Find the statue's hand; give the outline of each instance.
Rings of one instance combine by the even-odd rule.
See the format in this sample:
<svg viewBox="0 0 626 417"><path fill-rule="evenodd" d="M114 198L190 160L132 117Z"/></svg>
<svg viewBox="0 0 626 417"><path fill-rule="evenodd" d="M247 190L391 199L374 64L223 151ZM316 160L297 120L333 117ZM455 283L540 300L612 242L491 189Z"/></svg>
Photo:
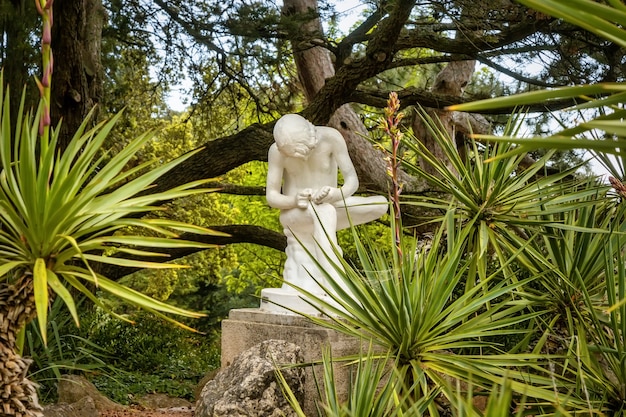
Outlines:
<svg viewBox="0 0 626 417"><path fill-rule="evenodd" d="M320 204L326 202L331 193L331 191L333 187L328 186L324 186L315 192L312 199L316 204Z"/></svg>
<svg viewBox="0 0 626 417"><path fill-rule="evenodd" d="M302 209L306 209L312 196L312 189L311 191L310 187L299 192L296 196L296 204L298 208Z"/></svg>

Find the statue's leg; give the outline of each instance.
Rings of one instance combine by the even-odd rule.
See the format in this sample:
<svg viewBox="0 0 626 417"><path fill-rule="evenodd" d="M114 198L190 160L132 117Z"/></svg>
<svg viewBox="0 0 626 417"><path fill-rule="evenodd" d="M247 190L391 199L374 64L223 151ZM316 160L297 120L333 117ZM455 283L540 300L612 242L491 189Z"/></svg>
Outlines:
<svg viewBox="0 0 626 417"><path fill-rule="evenodd" d="M311 277L318 277L320 274L317 266L310 256L315 255L315 245L311 234L303 234L295 232L291 229L285 229L284 232L287 238L287 246L285 250L286 255L286 259L283 272L284 283L282 288L297 292L292 286L304 289L311 292L318 293L323 292Z"/></svg>
<svg viewBox="0 0 626 417"><path fill-rule="evenodd" d="M353 225L357 225L367 223L382 217L387 212L389 205L388 200L383 196L370 196L366 197L356 196L351 196L342 201L337 204L337 230L342 230Z"/></svg>

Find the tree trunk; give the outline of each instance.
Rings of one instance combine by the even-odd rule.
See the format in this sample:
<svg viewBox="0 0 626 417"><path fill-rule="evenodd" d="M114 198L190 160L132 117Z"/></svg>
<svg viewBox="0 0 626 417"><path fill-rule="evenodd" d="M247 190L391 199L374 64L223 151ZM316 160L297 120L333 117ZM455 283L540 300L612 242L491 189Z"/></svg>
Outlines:
<svg viewBox="0 0 626 417"><path fill-rule="evenodd" d="M455 112L450 112L432 108L427 110L427 114L442 128L447 138L454 141L457 149L463 159L465 155L465 145L466 139L470 133L488 133L490 129L489 123L481 116ZM431 93L461 97L475 70L476 60L467 60L465 61L451 61L437 74ZM415 136L440 160L446 162L448 169L454 172L455 170L445 156L442 150L438 145L431 132L426 128L419 114L413 120L412 126ZM461 28L464 22L471 27L471 23L476 20L488 13L489 9L480 3L459 0L457 6L463 9L458 23ZM420 159L420 164L425 171L432 175L437 175L436 170L422 159ZM470 34L457 31L455 38L459 39ZM472 33L472 35L479 35L479 33ZM508 0L503 1L510 4Z"/></svg>
<svg viewBox="0 0 626 417"><path fill-rule="evenodd" d="M27 417L39 417L43 415L42 408L39 404L35 384L26 378L28 369L31 361L20 356L17 352L16 338L19 331L31 320L35 317L36 311L34 301L34 294L31 280L24 279L16 285L12 285L5 282L0 283L0 399L1 403L0 412L4 416Z"/></svg>
<svg viewBox="0 0 626 417"><path fill-rule="evenodd" d="M4 82L10 87L11 119L14 123L17 117L18 109L24 86L27 86L27 93L25 107L30 109L36 105L39 95L34 82L29 73L33 65L40 63L32 52L32 48L28 41L37 22L37 14L33 0L12 0L9 5L5 0L0 23L2 32L4 36L2 48L3 54L1 60L3 64Z"/></svg>
<svg viewBox="0 0 626 417"><path fill-rule="evenodd" d="M386 162L383 154L375 149L366 138L369 134L358 116L350 106L346 104L335 111L328 124L338 130L343 135L359 178L361 189L387 190L389 185ZM319 18L312 18L300 26L297 34L291 33L291 41L298 73L306 98L310 102L323 87L327 79L335 75L335 71L329 51L321 46L315 46L316 40L323 39L323 31ZM317 0L284 0L283 13L288 16L305 15L318 16ZM402 172L400 180L407 191L423 191L424 185Z"/></svg>
<svg viewBox="0 0 626 417"><path fill-rule="evenodd" d="M469 82L474 71L476 61L454 61L447 64L437 76L433 87L432 92L436 94L446 94L450 95L461 96L465 87ZM425 111L443 131L448 139L453 140L458 150L464 155L464 149L465 135L469 130L468 126L459 125L458 123L463 123L463 118L459 119L454 113L432 108ZM445 156L444 152L438 144L431 131L427 129L420 115L416 114L413 120L412 127L415 137L423 143L427 149L429 149L438 160L447 162L448 169L455 173L455 170ZM437 175L436 170L429 164L420 157L420 164L425 171L432 175Z"/></svg>
<svg viewBox="0 0 626 417"><path fill-rule="evenodd" d="M54 71L52 81L51 117L53 126L57 126L62 119L59 142L61 150L65 148L87 115L101 100L103 88L103 74L101 59L101 40L102 30L106 17L106 12L100 0L66 0L54 2L54 24L52 28L52 48L54 56Z"/></svg>

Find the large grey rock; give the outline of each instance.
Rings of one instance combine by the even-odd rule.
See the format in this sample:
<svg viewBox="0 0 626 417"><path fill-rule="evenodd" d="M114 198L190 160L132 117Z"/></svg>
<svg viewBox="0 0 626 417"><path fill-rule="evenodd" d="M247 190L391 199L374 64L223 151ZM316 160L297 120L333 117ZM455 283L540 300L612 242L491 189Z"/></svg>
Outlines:
<svg viewBox="0 0 626 417"><path fill-rule="evenodd" d="M51 405L44 407L43 413L44 417L99 417L100 413L96 408L94 401L91 397L83 397L82 399L72 404L62 403Z"/></svg>
<svg viewBox="0 0 626 417"><path fill-rule="evenodd" d="M205 385L196 404L195 417L295 417L296 415L283 395L281 387L275 376L276 365L297 364L304 362L300 347L294 344L281 340L267 340L243 352L235 358L231 365L220 371L214 378ZM287 368L281 367L281 372L298 400L302 403L304 391L304 377L305 373L303 367L293 367Z"/></svg>
<svg viewBox="0 0 626 417"><path fill-rule="evenodd" d="M121 410L125 407L119 404L114 402L100 393L94 385L84 377L76 375L65 375L60 380L58 386L58 402L61 403L73 404L81 400L86 397L91 397L98 411L111 410Z"/></svg>

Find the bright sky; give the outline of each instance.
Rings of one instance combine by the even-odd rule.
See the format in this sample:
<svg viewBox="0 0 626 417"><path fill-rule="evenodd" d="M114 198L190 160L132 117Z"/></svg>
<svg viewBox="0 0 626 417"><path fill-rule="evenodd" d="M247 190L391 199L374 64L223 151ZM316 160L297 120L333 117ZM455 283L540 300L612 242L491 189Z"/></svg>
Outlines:
<svg viewBox="0 0 626 417"><path fill-rule="evenodd" d="M329 0L328 2L335 5L334 6L339 16L339 20L342 22L341 27L348 31L360 17L361 12L365 6L361 1L355 0ZM166 99L169 108L175 111L183 111L187 108L188 104L184 103L184 96L191 86L190 80L184 78L178 86L172 86L171 90Z"/></svg>

